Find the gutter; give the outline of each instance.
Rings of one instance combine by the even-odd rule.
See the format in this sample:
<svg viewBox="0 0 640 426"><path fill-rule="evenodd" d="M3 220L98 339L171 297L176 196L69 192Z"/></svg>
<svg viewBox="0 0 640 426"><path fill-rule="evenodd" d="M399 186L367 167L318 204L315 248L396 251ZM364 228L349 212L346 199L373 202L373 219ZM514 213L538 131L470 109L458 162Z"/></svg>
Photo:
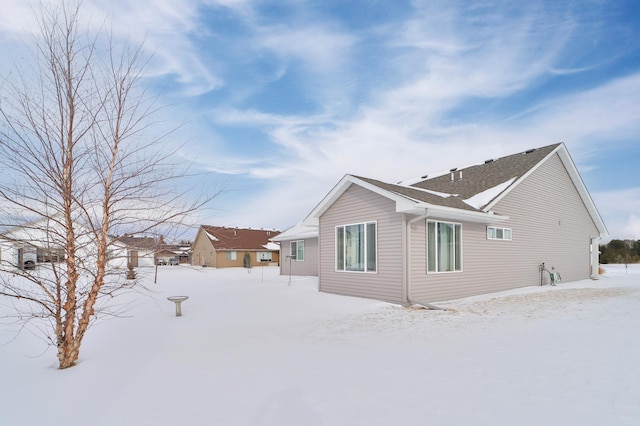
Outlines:
<svg viewBox="0 0 640 426"><path fill-rule="evenodd" d="M411 295L411 244L411 226L414 222L425 219L430 216L429 211L419 216L408 221L406 225L406 237L405 242L406 246L405 255L406 260L405 265L405 285L406 303L407 307L417 305L432 310L447 310L427 302L413 301Z"/></svg>

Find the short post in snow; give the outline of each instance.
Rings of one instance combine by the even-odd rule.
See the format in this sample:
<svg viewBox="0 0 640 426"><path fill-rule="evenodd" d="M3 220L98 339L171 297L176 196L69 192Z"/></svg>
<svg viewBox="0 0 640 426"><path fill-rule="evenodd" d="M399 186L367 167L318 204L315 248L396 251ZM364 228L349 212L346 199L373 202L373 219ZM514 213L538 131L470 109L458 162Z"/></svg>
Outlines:
<svg viewBox="0 0 640 426"><path fill-rule="evenodd" d="M287 256L286 257L286 258L289 262L289 271L288 286L292 285L291 284L292 268L292 261L296 259L296 255L292 254Z"/></svg>
<svg viewBox="0 0 640 426"><path fill-rule="evenodd" d="M189 296L172 296L167 298L170 301L174 302L176 305L176 317L182 316L181 307L181 303L189 298L187 297Z"/></svg>

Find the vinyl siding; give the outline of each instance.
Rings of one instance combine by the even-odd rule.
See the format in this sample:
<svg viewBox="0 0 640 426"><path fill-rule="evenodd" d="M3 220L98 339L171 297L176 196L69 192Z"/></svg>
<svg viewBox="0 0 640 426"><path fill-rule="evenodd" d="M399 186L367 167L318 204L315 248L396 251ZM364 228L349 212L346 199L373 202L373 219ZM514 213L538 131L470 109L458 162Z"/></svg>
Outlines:
<svg viewBox="0 0 640 426"><path fill-rule="evenodd" d="M430 302L457 298L540 284L539 266L543 261L550 270L553 265L561 275L564 282L590 278L590 237L598 235L598 231L562 163L558 155L554 155L542 164L529 176L502 199L493 209L495 213L510 217L507 221L495 224L496 227L512 228L512 241L486 240L486 224L462 223L463 273L426 274L426 223L422 220L410 226L410 268L412 300ZM548 273L544 278L548 283Z"/></svg>
<svg viewBox="0 0 640 426"><path fill-rule="evenodd" d="M402 250L403 216L395 212L395 202L356 185L352 185L331 206L320 218L319 236L320 254L320 278L319 283L320 291L345 295L364 297L399 303L402 298ZM345 225L370 221L377 221L377 272L373 273L336 271L335 262L335 227Z"/></svg>
<svg viewBox="0 0 640 426"><path fill-rule="evenodd" d="M196 236L192 249L192 265L197 266L201 266L205 265L211 267L216 267L216 252L208 238L201 229Z"/></svg>
<svg viewBox="0 0 640 426"><path fill-rule="evenodd" d="M245 255L249 254L250 263L249 267L263 267L278 264L279 260L279 252L275 251L272 251L272 262L260 262L258 259L258 251L240 250L217 250L215 253L215 259L216 268L244 267L244 261ZM236 256L235 260L227 259L227 253L236 251ZM268 251L267 249L262 251Z"/></svg>
<svg viewBox="0 0 640 426"><path fill-rule="evenodd" d="M304 241L304 261L292 261L287 257L290 255L291 241L298 241L300 240L282 241L280 243L280 252L282 261L280 263L280 274L283 275L306 276L318 276L319 263L318 238L301 239Z"/></svg>

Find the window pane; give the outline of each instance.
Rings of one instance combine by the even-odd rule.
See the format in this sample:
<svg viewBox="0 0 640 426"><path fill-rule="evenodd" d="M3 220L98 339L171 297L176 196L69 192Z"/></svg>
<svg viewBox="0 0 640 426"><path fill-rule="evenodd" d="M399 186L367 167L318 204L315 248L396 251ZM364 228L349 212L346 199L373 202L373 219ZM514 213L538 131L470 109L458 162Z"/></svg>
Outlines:
<svg viewBox="0 0 640 426"><path fill-rule="evenodd" d="M428 241L427 254L427 270L430 272L436 272L436 241L435 222L428 222L428 226L427 237Z"/></svg>
<svg viewBox="0 0 640 426"><path fill-rule="evenodd" d="M344 238L344 227L338 227L336 230L336 270L344 270L344 253L345 249Z"/></svg>
<svg viewBox="0 0 640 426"><path fill-rule="evenodd" d="M259 263L260 262L271 262L272 260L272 253L270 252L258 252L257 254Z"/></svg>
<svg viewBox="0 0 640 426"><path fill-rule="evenodd" d="M297 249L296 256L296 260L301 261L305 260L304 259L304 241L302 240L297 242Z"/></svg>
<svg viewBox="0 0 640 426"><path fill-rule="evenodd" d="M496 237L496 228L492 227L488 227L487 230L487 238L491 239L495 239Z"/></svg>
<svg viewBox="0 0 640 426"><path fill-rule="evenodd" d="M507 229L509 228L505 229L504 230L504 239L509 240L513 239L512 238L511 229Z"/></svg>
<svg viewBox="0 0 640 426"><path fill-rule="evenodd" d="M367 226L367 234L366 239L367 243L367 271L376 271L376 223L368 223Z"/></svg>
<svg viewBox="0 0 640 426"><path fill-rule="evenodd" d="M438 244L437 248L438 252L438 271L442 272L454 270L453 269L455 253L454 252L455 248L454 243L454 230L452 224L444 223L437 223L437 236Z"/></svg>
<svg viewBox="0 0 640 426"><path fill-rule="evenodd" d="M357 225L350 225L345 227L345 269L351 271L364 271L364 224L359 224Z"/></svg>
<svg viewBox="0 0 640 426"><path fill-rule="evenodd" d="M462 270L462 250L461 246L462 224L447 223L434 221L435 222L427 222L427 272L449 272ZM488 236L490 227L486 227Z"/></svg>
<svg viewBox="0 0 640 426"><path fill-rule="evenodd" d="M462 254L461 245L461 225L455 225L455 244L454 248L455 266L455 271L462 271L461 264L461 252Z"/></svg>
<svg viewBox="0 0 640 426"><path fill-rule="evenodd" d="M497 228L496 231L496 238L499 239L503 239L503 229L501 228Z"/></svg>

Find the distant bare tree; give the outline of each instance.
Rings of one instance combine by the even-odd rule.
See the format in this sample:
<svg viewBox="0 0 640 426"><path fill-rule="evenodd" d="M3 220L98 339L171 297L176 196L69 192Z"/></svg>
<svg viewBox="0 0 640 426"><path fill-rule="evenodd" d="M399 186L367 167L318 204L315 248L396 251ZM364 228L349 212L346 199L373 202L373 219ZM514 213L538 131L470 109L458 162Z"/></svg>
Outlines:
<svg viewBox="0 0 640 426"><path fill-rule="evenodd" d="M153 135L157 131L152 116L158 112L154 100L140 86L148 62L142 55L142 45L133 50L115 43L109 31L83 32L79 28L80 6L62 2L39 12L34 44L35 66L4 78L0 91L0 220L6 231L0 241L6 250L13 250L17 256L2 257L0 295L10 298L18 321L35 322L55 347L60 369L72 367L78 359L83 338L98 314L119 314L113 307L106 309L105 301L138 283L126 279L126 264L119 269L110 266L117 256L127 251L111 236L125 232L143 232L177 226L191 213L212 198L199 196L198 201L184 202L176 187L176 179L184 175L171 161L171 152L162 149L169 134ZM25 260L29 252L34 252L39 266L35 268Z"/></svg>

